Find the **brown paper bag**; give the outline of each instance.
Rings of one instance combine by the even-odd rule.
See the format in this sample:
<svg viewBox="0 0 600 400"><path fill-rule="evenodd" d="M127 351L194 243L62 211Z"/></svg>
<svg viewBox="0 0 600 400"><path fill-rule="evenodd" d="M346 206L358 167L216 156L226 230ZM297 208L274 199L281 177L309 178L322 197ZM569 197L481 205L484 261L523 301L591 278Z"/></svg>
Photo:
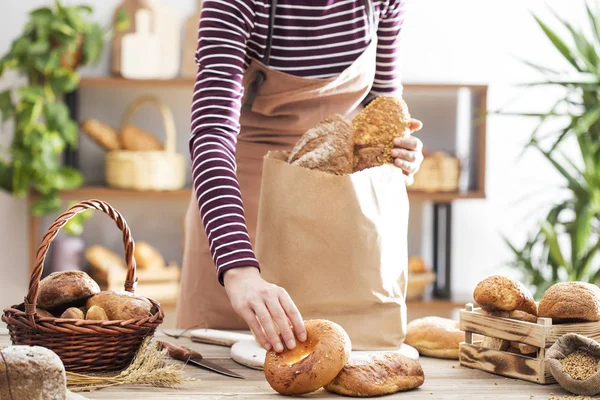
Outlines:
<svg viewBox="0 0 600 400"><path fill-rule="evenodd" d="M337 322L348 332L355 350L388 350L398 348L404 341L406 330L407 238L409 206L405 183L405 177L400 169L391 165L385 165L345 176L335 176L287 164L286 152L269 152L264 159L256 239L256 252L265 279L286 289L298 307L304 319L322 318Z"/></svg>

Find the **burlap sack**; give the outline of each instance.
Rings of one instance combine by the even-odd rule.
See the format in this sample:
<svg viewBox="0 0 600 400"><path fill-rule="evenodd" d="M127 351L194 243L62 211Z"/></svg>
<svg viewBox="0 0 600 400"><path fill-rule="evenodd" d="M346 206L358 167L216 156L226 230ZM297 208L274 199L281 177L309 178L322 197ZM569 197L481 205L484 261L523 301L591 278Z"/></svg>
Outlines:
<svg viewBox="0 0 600 400"><path fill-rule="evenodd" d="M299 309L304 319L325 318L340 324L350 336L354 350L387 350L400 348L406 333L407 239L409 206L404 175L400 169L391 165L385 165L344 176L335 176L287 164L287 153L271 152L264 158L256 241L256 252L265 279L286 289Z"/></svg>
<svg viewBox="0 0 600 400"><path fill-rule="evenodd" d="M600 393L600 372L584 380L578 380L574 379L564 371L560 361L570 354L578 350L584 351L594 356L600 357L600 344L593 339L574 333L569 333L558 339L546 352L546 361L552 375L561 386L566 390L572 393L585 396L593 396Z"/></svg>

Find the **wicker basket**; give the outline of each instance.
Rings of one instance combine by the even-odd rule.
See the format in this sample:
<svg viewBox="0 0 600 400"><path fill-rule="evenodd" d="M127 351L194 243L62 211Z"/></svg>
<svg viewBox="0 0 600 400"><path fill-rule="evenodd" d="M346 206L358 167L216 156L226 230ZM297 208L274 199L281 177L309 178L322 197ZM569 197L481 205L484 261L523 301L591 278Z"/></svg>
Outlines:
<svg viewBox="0 0 600 400"><path fill-rule="evenodd" d="M409 271L406 296L406 300L414 300L423 299L425 295L426 290L434 283L436 278L436 273L427 271L422 273L410 273Z"/></svg>
<svg viewBox="0 0 600 400"><path fill-rule="evenodd" d="M128 366L145 338L153 335L157 327L162 323L164 316L163 311L159 303L149 299L152 304L152 315L141 319L102 321L66 319L47 317L42 317L36 312L39 284L46 255L52 241L62 227L75 215L87 209L100 210L108 215L122 232L125 251L125 257L128 268L125 283L125 290L134 294L137 281L134 254L134 244L129 227L119 212L104 202L97 200L90 200L77 203L58 217L45 234L36 255L35 267L31 276L28 293L24 303L6 308L1 319L7 324L12 343L16 345L35 345L45 347L55 352L61 359L68 371L77 372L104 372L120 370Z"/></svg>
<svg viewBox="0 0 600 400"><path fill-rule="evenodd" d="M418 172L414 175L414 183L410 186L410 190L416 190L429 192L450 191L457 191L459 186L460 166L460 160L450 156L442 152L437 152L425 157Z"/></svg>
<svg viewBox="0 0 600 400"><path fill-rule="evenodd" d="M135 100L129 107L122 121L121 130L125 127L135 112L144 104L152 104L157 106L163 118L166 138L164 151L136 151L118 150L107 152L105 156L105 175L108 186L123 189L146 190L176 190L182 188L185 184L185 159L183 155L176 153L176 131L173 116L169 108L157 98L152 96L144 96Z"/></svg>

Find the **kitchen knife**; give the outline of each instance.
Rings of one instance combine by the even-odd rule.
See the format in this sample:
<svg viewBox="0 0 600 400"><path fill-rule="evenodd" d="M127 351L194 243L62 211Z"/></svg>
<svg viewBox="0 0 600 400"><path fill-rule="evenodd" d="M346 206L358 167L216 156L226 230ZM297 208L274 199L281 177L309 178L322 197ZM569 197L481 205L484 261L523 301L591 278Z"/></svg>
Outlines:
<svg viewBox="0 0 600 400"><path fill-rule="evenodd" d="M167 350L169 355L173 358L217 373L236 378L245 379L244 377L234 372L229 370L203 358L201 354L191 349L182 346L178 346L164 341L159 340L158 343L160 347Z"/></svg>

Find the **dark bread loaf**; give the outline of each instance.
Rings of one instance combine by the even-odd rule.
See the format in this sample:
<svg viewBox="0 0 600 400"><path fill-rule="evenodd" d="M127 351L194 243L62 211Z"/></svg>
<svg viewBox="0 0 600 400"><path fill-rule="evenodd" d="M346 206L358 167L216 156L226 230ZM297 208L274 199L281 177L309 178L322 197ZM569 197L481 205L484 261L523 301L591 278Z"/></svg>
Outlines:
<svg viewBox="0 0 600 400"><path fill-rule="evenodd" d="M337 114L333 114L305 133L297 143L289 155L288 164L299 166L335 175L343 175L352 173L353 165L353 144L352 139L353 133L351 121L343 116Z"/></svg>
<svg viewBox="0 0 600 400"><path fill-rule="evenodd" d="M55 272L40 281L38 295L37 306L47 310L66 305L70 305L86 299L101 291L98 285L89 275L81 271L64 271L62 272Z"/></svg>

